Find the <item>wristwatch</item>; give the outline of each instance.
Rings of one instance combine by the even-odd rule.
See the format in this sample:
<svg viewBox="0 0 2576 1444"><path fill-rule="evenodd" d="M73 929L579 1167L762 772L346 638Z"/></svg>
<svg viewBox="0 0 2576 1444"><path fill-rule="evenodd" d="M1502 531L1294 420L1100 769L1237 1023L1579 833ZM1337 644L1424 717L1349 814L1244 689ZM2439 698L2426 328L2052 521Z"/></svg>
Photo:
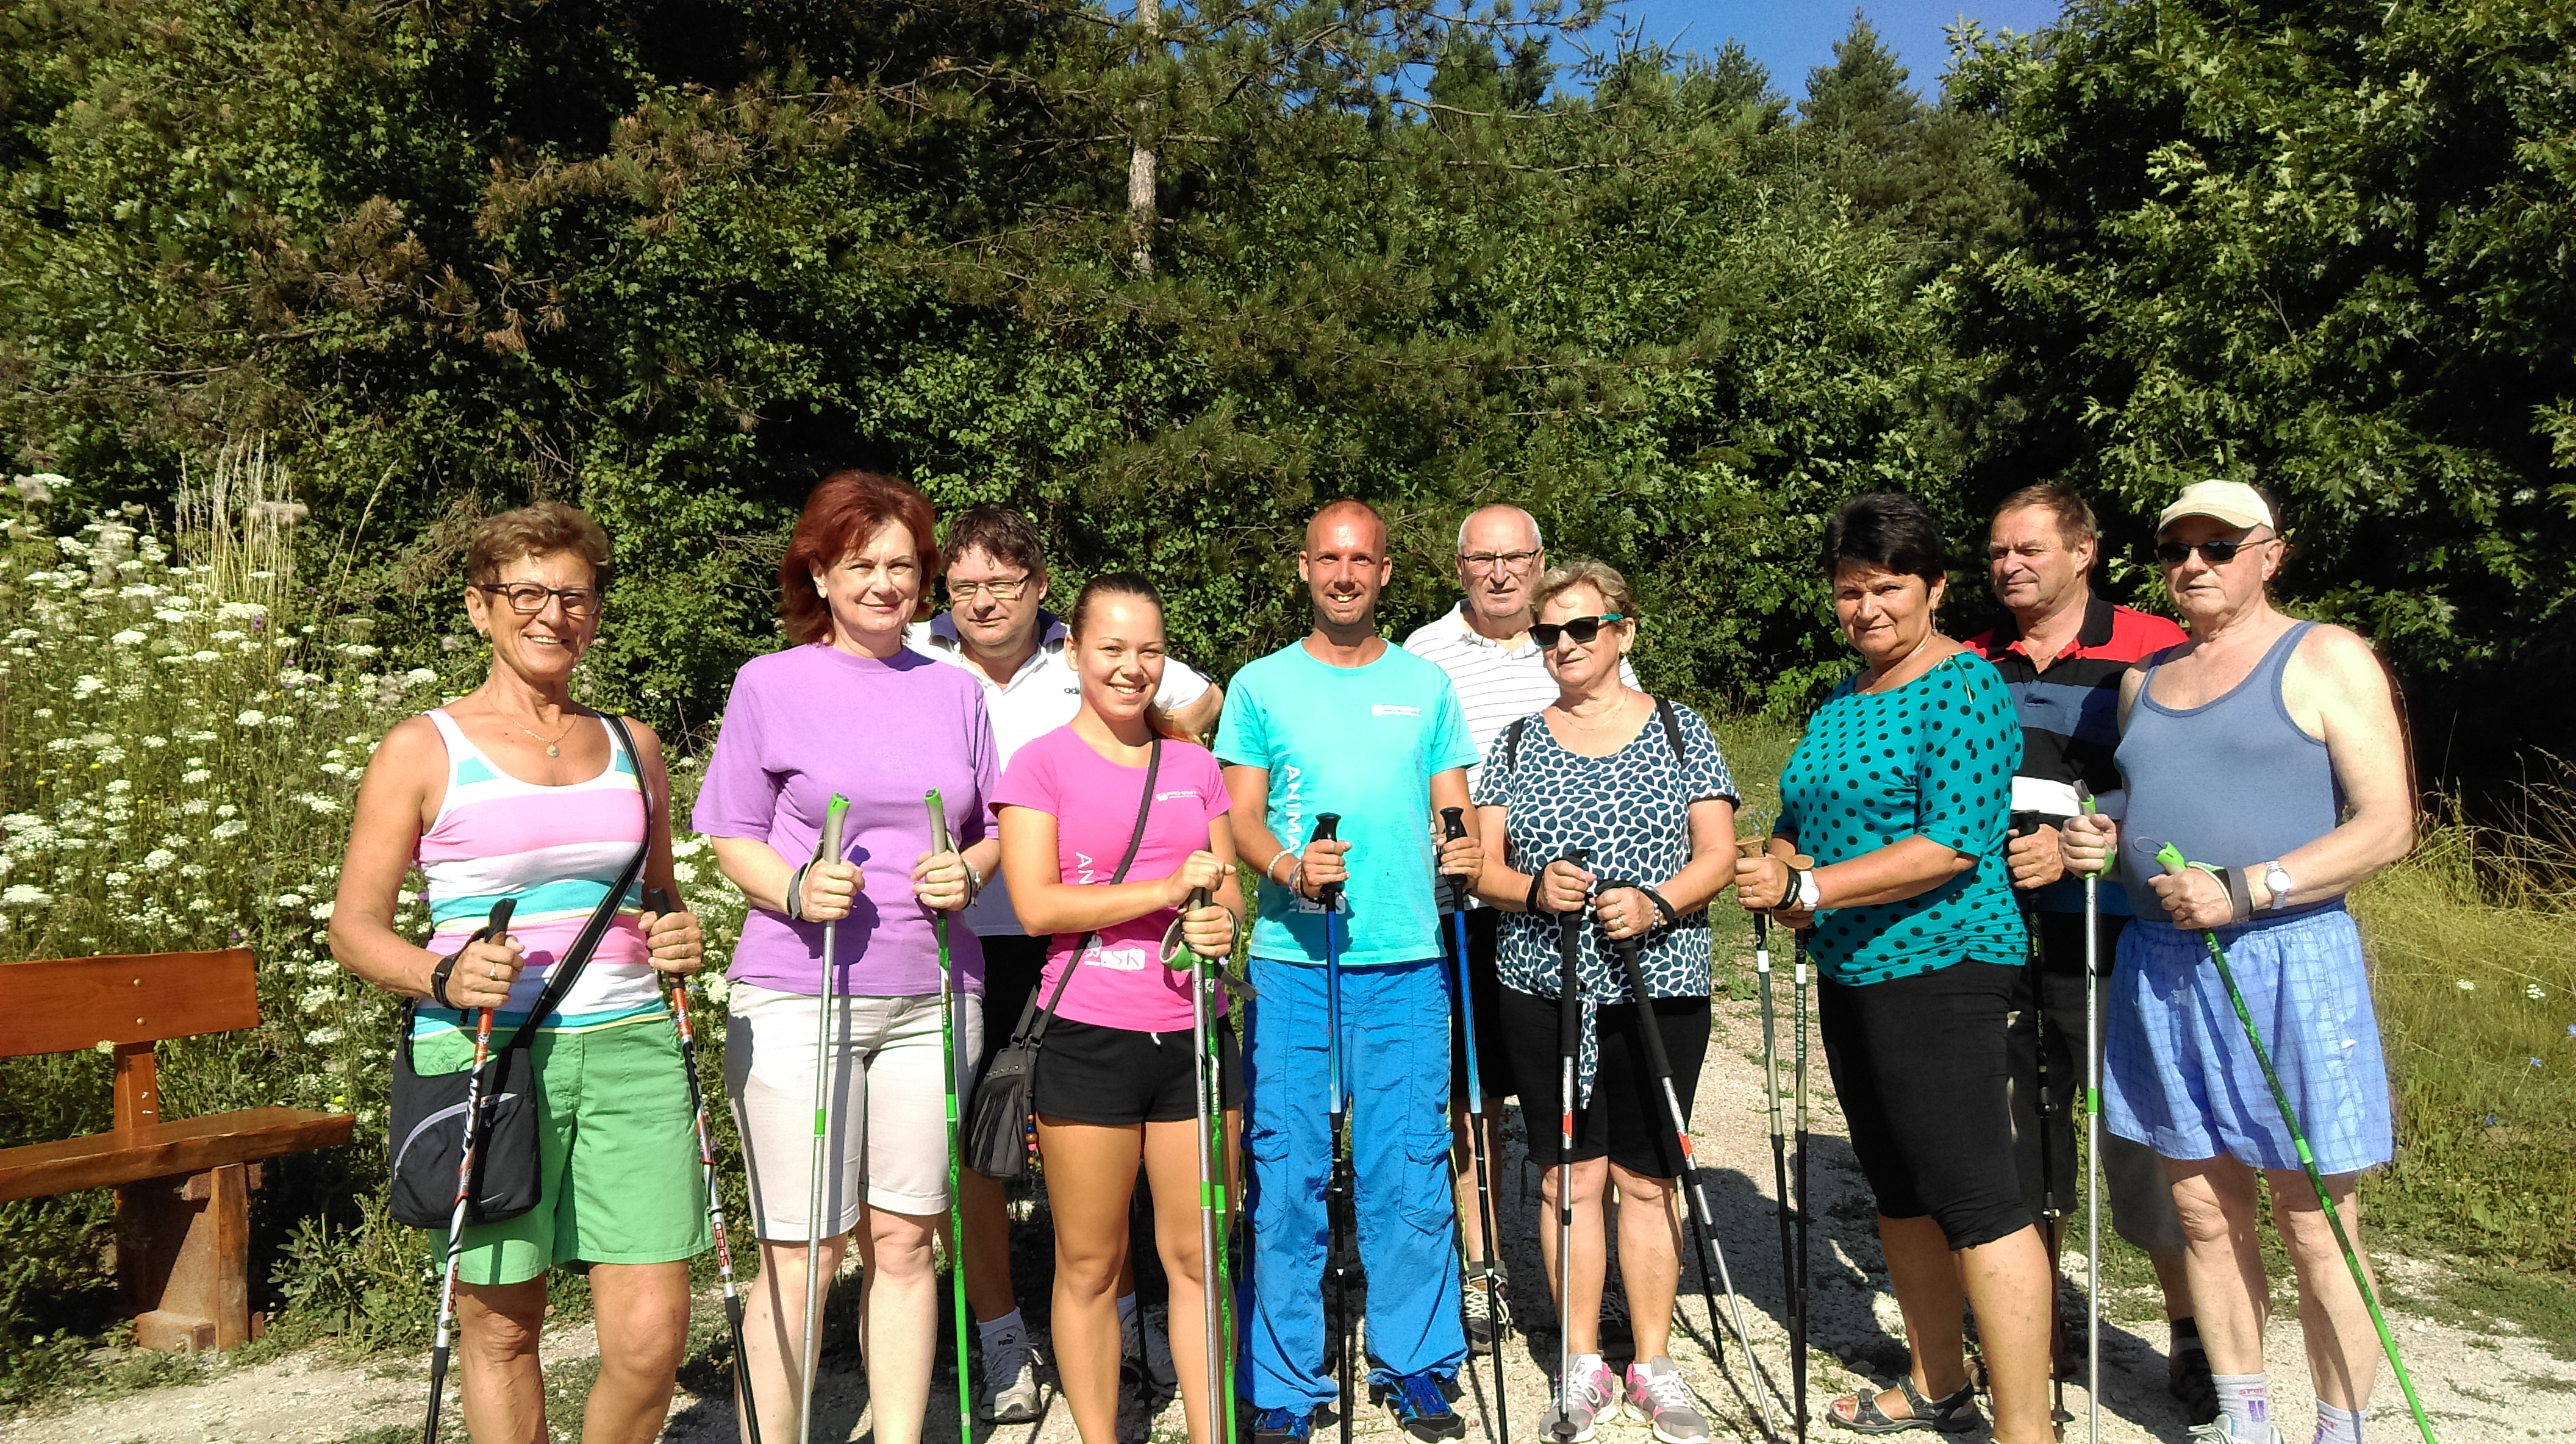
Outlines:
<svg viewBox="0 0 2576 1444"><path fill-rule="evenodd" d="M1793 870L1796 887L1796 893L1801 909L1808 912L1819 911L1821 900L1821 890L1814 869Z"/></svg>
<svg viewBox="0 0 2576 1444"><path fill-rule="evenodd" d="M2284 909L2288 904L2288 897L2294 885L2292 878L2278 860L2266 864L2264 871L2264 881L2269 895L2266 910L2276 911Z"/></svg>

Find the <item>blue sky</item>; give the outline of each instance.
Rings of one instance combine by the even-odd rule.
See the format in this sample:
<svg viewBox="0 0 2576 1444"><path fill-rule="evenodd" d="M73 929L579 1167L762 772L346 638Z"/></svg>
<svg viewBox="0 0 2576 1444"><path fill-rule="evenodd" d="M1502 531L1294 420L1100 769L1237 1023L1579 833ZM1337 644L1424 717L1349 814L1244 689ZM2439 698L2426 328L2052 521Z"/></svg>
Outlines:
<svg viewBox="0 0 2576 1444"><path fill-rule="evenodd" d="M1618 0L1612 22L1622 15L1639 26L1646 38L1677 43L1676 49L1715 54L1730 36L1741 40L1752 55L1770 69L1776 90L1794 99L1803 94L1808 68L1832 62L1831 45L1847 31L1855 7L1849 0ZM1962 14L1982 22L1988 30L2033 31L2056 17L2058 0L1868 0L1859 7L1911 71L1909 83L1930 99L1937 95L1937 82L1949 59L1944 29Z"/></svg>

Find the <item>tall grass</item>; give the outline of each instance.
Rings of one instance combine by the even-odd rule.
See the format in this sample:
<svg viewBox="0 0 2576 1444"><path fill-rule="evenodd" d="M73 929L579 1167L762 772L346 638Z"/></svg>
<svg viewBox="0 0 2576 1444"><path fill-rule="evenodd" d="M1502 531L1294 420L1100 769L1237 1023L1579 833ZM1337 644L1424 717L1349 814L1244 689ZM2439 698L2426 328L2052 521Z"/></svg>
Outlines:
<svg viewBox="0 0 2576 1444"><path fill-rule="evenodd" d="M2494 1261L2561 1272L2576 1270L2576 1032L2576 913L2565 885L2576 842L2576 797L2561 779L2529 786L2513 827L2477 826L2449 807L2437 815L2412 858L2360 888L2353 900L2372 965L2373 987L2396 1092L2399 1145L2396 1163L2365 1185L2364 1199L2380 1225Z"/></svg>
<svg viewBox="0 0 2576 1444"><path fill-rule="evenodd" d="M52 517L45 478L18 487L19 513L0 524L0 957L20 958L247 946L256 952L263 1022L257 1030L161 1044L161 1083L174 1116L266 1104L357 1110L362 1140L381 1116L388 1000L346 977L321 946L355 779L388 723L434 696L435 673L387 671L364 639L329 634L296 570L293 528L302 513L257 454L229 456L181 490L182 529L164 538L138 507L77 523ZM112 1194L98 1191L0 1206L0 1356L17 1359L42 1329L87 1330L103 1321ZM0 1146L75 1135L109 1125L108 1061L100 1055L0 1060ZM270 1200L306 1205L319 1178L288 1165ZM406 922L425 920L416 899L406 904Z"/></svg>

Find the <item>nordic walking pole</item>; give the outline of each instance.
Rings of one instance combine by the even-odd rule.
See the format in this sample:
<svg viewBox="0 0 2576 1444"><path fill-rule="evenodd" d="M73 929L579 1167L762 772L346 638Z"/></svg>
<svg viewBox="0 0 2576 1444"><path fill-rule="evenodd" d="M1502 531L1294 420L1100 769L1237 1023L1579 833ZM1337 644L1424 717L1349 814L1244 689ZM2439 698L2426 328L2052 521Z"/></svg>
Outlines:
<svg viewBox="0 0 2576 1444"><path fill-rule="evenodd" d="M1212 1444L1224 1444L1229 1433L1219 1422L1218 1410L1224 1406L1224 1359L1221 1302L1223 1271L1219 1263L1226 1210L1223 1154L1219 1142L1224 1128L1220 1060L1214 1049L1210 985L1205 974L1208 962L1186 943L1182 929L1187 914L1209 905L1207 889L1192 889L1180 913L1167 928L1159 958L1166 968L1186 968L1190 975L1200 1231L1202 1251L1202 1300L1205 1341L1204 1364L1208 1403L1208 1438Z"/></svg>
<svg viewBox="0 0 2576 1444"><path fill-rule="evenodd" d="M729 1250L728 1233L719 1191L716 1162L709 1129L693 1029L685 999L686 980L675 978L669 996L687 1082L711 1228L734 1353L734 1371L740 1411L747 1427L750 1444L762 1444L743 1331L744 1306L736 1288ZM676 910L669 892L657 887L644 890L647 910L663 915Z"/></svg>
<svg viewBox="0 0 2576 1444"><path fill-rule="evenodd" d="M2260 1035L2215 931L2203 929L2201 935L2291 1137L2297 1155L2326 1216L2425 1444L2437 1444L2433 1431L2356 1250L2326 1186L2323 1175ZM2194 867L2172 843L2158 845L2153 856L2169 876Z"/></svg>
<svg viewBox="0 0 2576 1444"><path fill-rule="evenodd" d="M947 912L932 910L940 983L940 1003L947 1166L947 1191L955 1355L962 1444L973 1444L974 1422L969 1364L969 1328L971 1323L962 1253L962 1143L956 1057L956 993L951 963ZM924 795L934 854L951 851L951 840L940 791L933 787Z"/></svg>
<svg viewBox="0 0 2576 1444"><path fill-rule="evenodd" d="M1682 1181L1687 1189L1698 1266L1709 1316L1712 1358L1723 1368L1722 1336L1728 1318L1752 1375L1754 1398L1766 1436L1774 1431L1768 1401L1721 1244L1715 1240L1715 1217L1696 1163L1685 1110L1678 1096L1668 1052L1653 1012L1636 937L1614 942L1636 1008L1650 1066L1657 1077L1680 1152ZM1598 883L1597 893L1640 886L1632 881L1615 880ZM1721 1319L1716 1293L1722 1283L1727 1299L1729 1315Z"/></svg>
<svg viewBox="0 0 2576 1444"><path fill-rule="evenodd" d="M1768 913L1756 910L1752 915L1763 1044L1767 1117L1775 1174L1775 1193L1786 1325L1794 1338L1803 1314L1803 1304L1796 1287L1792 1212L1780 1087ZM1748 858L1761 856L1768 843L1762 835L1735 839L1739 854Z"/></svg>
<svg viewBox="0 0 2576 1444"><path fill-rule="evenodd" d="M1497 1220L1489 1185L1486 1125L1476 1040L1466 918L1469 878L1452 875L1445 879L1450 896L1451 940L1455 955L1455 976L1462 1026L1471 1156L1477 1191L1478 1215L1483 1243L1482 1256L1471 1267L1471 1282L1486 1290L1494 1395L1493 1419L1497 1425L1497 1444L1509 1444L1509 1411L1505 1400L1502 1343L1504 1313L1497 1259ZM1441 808L1444 841L1465 837L1464 808Z"/></svg>
<svg viewBox="0 0 2576 1444"><path fill-rule="evenodd" d="M820 1252L822 1217L827 1198L825 1174L830 1105L831 1041L838 921L823 925L817 1031L814 1124L810 1157L809 1212L805 1258L805 1298L798 1438L811 1444L813 1397L817 1381L821 1279ZM814 861L840 862L848 799L836 793L830 797ZM801 887L802 875L790 874L790 891ZM791 896L787 901L801 910L800 900Z"/></svg>
<svg viewBox="0 0 2576 1444"><path fill-rule="evenodd" d="M1808 1086L1808 963L1803 936L1795 934L1794 1005L1795 1171L1796 1292L1799 1302L1791 1341L1793 1404L1798 1441L1805 1444L1808 1420L1806 1359L1810 1329L1810 1269L1812 1225L1811 1199L1808 1184L1809 1141ZM1802 854L1793 860L1793 867L1812 870L1813 860Z"/></svg>
<svg viewBox="0 0 2576 1444"><path fill-rule="evenodd" d="M457 1193L453 1210L431 1362L430 1385L423 1444L435 1444L443 1399L443 1388L450 1357L450 1328L453 1317L453 1302L476 1161L489 1123L482 1091L495 1009L480 1009L467 1091ZM516 902L505 897L491 906L486 925L471 936L466 943L504 938Z"/></svg>
<svg viewBox="0 0 2576 1444"><path fill-rule="evenodd" d="M1560 1366L1554 1438L1569 1442L1575 1433L1570 1415L1573 1389L1570 1316L1571 1250L1573 1227L1572 1172L1577 1104L1577 1064L1580 1047L1580 980L1578 956L1582 909L1558 914L1559 984L1560 1131L1558 1153L1558 1303L1560 1346ZM1562 859L1580 869L1587 854L1580 848L1568 848Z"/></svg>
<svg viewBox="0 0 2576 1444"><path fill-rule="evenodd" d="M1347 1109L1342 1072L1339 993L1340 970L1333 913L1344 892L1340 883L1320 887L1317 901L1323 910L1327 992L1328 1125L1330 1131L1331 1159L1328 1187L1328 1261L1333 1283L1333 1327L1339 1347L1338 1376L1339 1436L1343 1444L1349 1444L1353 1434L1354 1364L1350 1314L1347 1247L1355 1246L1351 1236L1353 1188L1350 1145L1346 1133ZM1339 814L1319 813L1310 841L1336 840Z"/></svg>
<svg viewBox="0 0 2576 1444"><path fill-rule="evenodd" d="M2086 1068L2087 1352L2088 1444L2099 1444L2100 1287L2101 1133L2099 974L2099 884L2102 868L2085 875ZM2096 798L2080 779L2074 784L2082 813L2097 814Z"/></svg>

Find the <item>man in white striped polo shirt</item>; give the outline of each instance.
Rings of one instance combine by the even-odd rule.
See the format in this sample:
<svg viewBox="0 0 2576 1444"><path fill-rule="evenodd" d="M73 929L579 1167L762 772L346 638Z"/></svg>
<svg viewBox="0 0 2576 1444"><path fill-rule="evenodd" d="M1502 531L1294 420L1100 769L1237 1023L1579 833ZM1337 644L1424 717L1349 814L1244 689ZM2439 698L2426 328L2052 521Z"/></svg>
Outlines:
<svg viewBox="0 0 2576 1444"><path fill-rule="evenodd" d="M1556 699L1560 688L1545 668L1542 652L1529 638L1531 592L1546 563L1537 520L1518 506L1496 504L1474 511L1461 523L1456 561L1464 598L1454 609L1407 636L1406 649L1440 666L1452 680L1475 746L1483 752L1515 721L1542 711ZM1469 963L1474 999L1478 1067L1488 1129L1487 1157L1499 1160L1502 1101L1516 1091L1501 1045L1495 960L1497 914L1470 899L1468 922ZM1453 1017L1453 1119L1458 1135L1451 1165L1468 1259L1482 1256L1483 1240L1468 1152L1463 1043ZM1473 1343L1484 1344L1499 1315L1478 1289L1464 1292ZM1635 686L1634 671L1622 662L1623 681ZM1478 769L1470 767L1471 790Z"/></svg>

